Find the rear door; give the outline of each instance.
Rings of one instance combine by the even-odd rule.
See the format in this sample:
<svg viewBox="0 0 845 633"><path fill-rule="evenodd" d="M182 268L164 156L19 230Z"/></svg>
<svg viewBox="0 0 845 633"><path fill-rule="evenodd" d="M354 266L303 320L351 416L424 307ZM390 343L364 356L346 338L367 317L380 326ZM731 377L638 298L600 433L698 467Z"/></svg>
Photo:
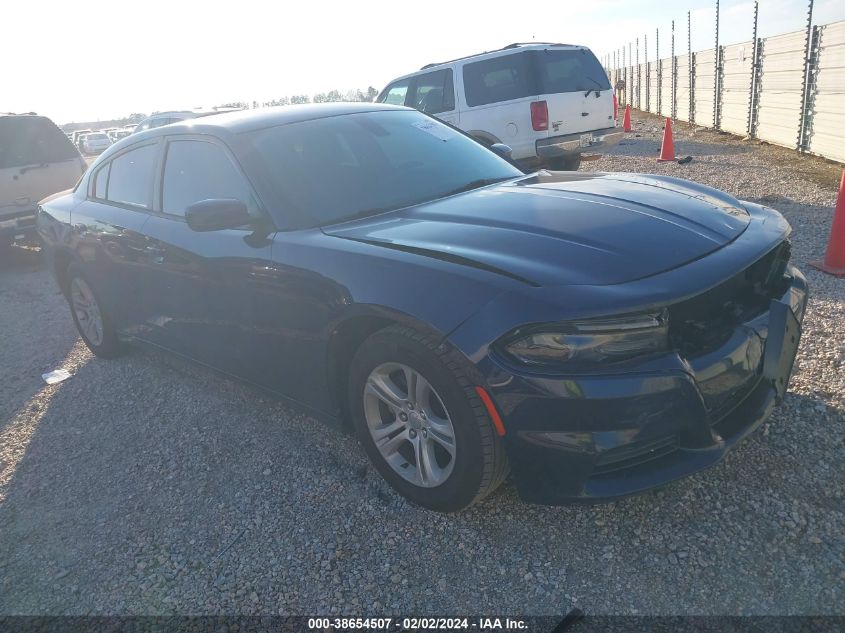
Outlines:
<svg viewBox="0 0 845 633"><path fill-rule="evenodd" d="M547 101L549 120L547 136L551 137L597 130L613 126L612 95L609 82L600 64L591 51L585 48L554 48L530 51L534 61L539 99Z"/></svg>
<svg viewBox="0 0 845 633"><path fill-rule="evenodd" d="M38 201L50 195L73 187L85 170L84 161L70 141L48 118L34 116L0 117L0 217L34 213Z"/></svg>
<svg viewBox="0 0 845 633"><path fill-rule="evenodd" d="M546 133L533 131L531 116L531 103L537 100L534 73L530 52L518 51L463 64L461 72L464 98L467 107L461 109L460 128L483 142L491 143L500 142L508 144L513 150L512 157L516 159L527 158L535 155L535 141Z"/></svg>

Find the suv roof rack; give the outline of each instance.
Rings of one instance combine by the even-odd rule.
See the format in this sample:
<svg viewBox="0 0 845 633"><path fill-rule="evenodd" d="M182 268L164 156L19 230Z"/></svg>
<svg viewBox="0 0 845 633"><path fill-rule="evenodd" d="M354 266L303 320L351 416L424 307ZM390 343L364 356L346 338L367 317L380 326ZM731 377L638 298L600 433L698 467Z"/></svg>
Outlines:
<svg viewBox="0 0 845 633"><path fill-rule="evenodd" d="M422 66L420 70L424 70L433 67L478 56L501 51L518 48L522 46L538 45L557 46L571 46L568 44L549 42L540 42L534 41L532 42L518 42L509 44L501 48L465 56L442 62L430 63Z"/></svg>

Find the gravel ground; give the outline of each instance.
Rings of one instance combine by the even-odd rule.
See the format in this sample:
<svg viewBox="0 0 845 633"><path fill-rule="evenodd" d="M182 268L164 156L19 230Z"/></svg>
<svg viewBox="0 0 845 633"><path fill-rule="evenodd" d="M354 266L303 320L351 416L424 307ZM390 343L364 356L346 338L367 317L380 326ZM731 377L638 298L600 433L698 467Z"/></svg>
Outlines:
<svg viewBox="0 0 845 633"><path fill-rule="evenodd" d="M845 614L843 442L845 435L845 282L814 272L805 262L824 253L839 169L821 161L711 133L676 127L677 153L695 157L689 165L658 164L659 121L635 114L637 134L587 168L673 174L709 184L780 209L794 226L794 259L809 277L813 292L797 366L786 401L766 425L715 468L650 494L599 506L555 508L523 505L510 482L470 511L446 517L411 507L380 481L352 438L298 413L252 389L158 353L139 350L117 361L94 360L77 338L67 309L35 250L16 249L0 261L0 547L0 614L431 614L462 613L561 614L576 605L589 614ZM44 386L40 373L60 367L70 369L74 376L60 385Z"/></svg>

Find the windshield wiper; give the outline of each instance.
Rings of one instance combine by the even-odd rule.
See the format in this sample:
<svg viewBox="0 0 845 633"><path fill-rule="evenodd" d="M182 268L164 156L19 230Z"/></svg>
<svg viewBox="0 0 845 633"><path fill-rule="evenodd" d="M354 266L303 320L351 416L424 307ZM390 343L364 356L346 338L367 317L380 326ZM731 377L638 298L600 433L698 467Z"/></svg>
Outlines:
<svg viewBox="0 0 845 633"><path fill-rule="evenodd" d="M589 89L586 91L584 96L587 97L589 96L591 92L596 92L597 98L600 94L600 89L602 89L602 84L594 78L587 76L583 76L587 79L591 81L598 86L599 89Z"/></svg>
<svg viewBox="0 0 845 633"><path fill-rule="evenodd" d="M517 177L500 177L498 178L493 178L479 179L471 181L462 186L442 194L442 197L447 197L486 186L513 179Z"/></svg>

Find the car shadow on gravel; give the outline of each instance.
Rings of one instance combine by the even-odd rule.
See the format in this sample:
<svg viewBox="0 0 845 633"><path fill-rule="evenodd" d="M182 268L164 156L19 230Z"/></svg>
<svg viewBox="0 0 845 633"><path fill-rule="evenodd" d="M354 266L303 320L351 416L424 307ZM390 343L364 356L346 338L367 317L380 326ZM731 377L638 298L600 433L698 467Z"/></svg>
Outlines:
<svg viewBox="0 0 845 633"><path fill-rule="evenodd" d="M0 247L0 275L15 273L20 273L35 272L44 268L44 263L42 254L40 248L31 246L21 246L16 244L8 247Z"/></svg>

